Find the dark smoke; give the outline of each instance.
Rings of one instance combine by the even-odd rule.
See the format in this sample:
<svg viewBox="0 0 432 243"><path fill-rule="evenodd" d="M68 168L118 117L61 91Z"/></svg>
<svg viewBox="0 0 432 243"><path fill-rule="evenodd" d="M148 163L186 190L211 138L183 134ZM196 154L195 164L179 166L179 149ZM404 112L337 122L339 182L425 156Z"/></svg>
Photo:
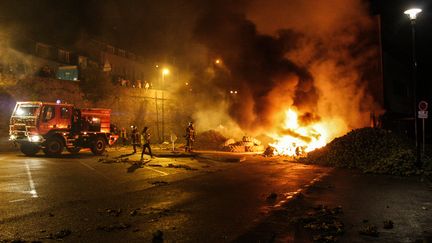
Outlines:
<svg viewBox="0 0 432 243"><path fill-rule="evenodd" d="M267 127L274 122L275 109L288 105L293 105L300 109L313 112L318 100L318 93L314 85L313 78L307 68L297 65L284 56L288 51L296 46L300 35L292 31L283 31L276 37L258 33L254 24L246 18L243 13L222 7L213 8L199 19L195 32L195 38L206 46L213 56L221 57L224 63L229 69L229 75L216 75L214 79L219 89L228 89L232 87L239 90L238 96L234 99L229 108L230 116L245 130L255 130L262 127ZM280 92L275 92L274 88L280 86ZM287 95L287 99L275 96ZM275 104L275 100L283 103Z"/></svg>
<svg viewBox="0 0 432 243"><path fill-rule="evenodd" d="M229 114L245 132L262 132L275 131L283 134L279 127L284 121L284 113L289 107L297 111L300 125L309 125L319 122L324 123L329 133L327 137L332 138L352 129L368 125L371 111L378 113L382 111L380 104L382 92L376 23L372 17L368 15L367 6L363 0L330 0L326 1L302 0L255 0L246 2L230 1L220 1L200 13L193 35L195 40L204 46L210 59L218 57L222 58L225 65L213 65L213 72L208 76L201 92L205 94L206 104L223 100L227 101ZM219 95L212 98L208 91L217 90ZM237 95L230 95L229 90L239 90ZM196 83L204 84L197 79Z"/></svg>

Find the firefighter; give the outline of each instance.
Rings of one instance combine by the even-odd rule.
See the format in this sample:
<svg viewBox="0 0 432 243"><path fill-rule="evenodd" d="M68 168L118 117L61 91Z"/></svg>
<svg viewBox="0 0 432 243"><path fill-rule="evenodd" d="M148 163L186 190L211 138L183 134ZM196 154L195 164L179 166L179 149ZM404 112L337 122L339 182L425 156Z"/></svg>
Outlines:
<svg viewBox="0 0 432 243"><path fill-rule="evenodd" d="M142 147L141 160L143 160L143 157L146 149L147 147L149 151L149 155L150 155L152 159L153 157L150 145L150 138L151 134L148 131L148 127L144 127L141 134L141 141Z"/></svg>
<svg viewBox="0 0 432 243"><path fill-rule="evenodd" d="M138 130L136 126L132 126L132 135L131 140L132 138L133 151L134 149L133 153L135 154L136 153L136 149L140 144L140 136Z"/></svg>
<svg viewBox="0 0 432 243"><path fill-rule="evenodd" d="M195 129L193 125L193 124L192 120L188 125L186 129L186 136L185 134L186 141L185 152L191 152L192 150L193 143L195 139Z"/></svg>
<svg viewBox="0 0 432 243"><path fill-rule="evenodd" d="M82 125L81 116L81 112L80 110L74 109L73 112L71 119L72 119L71 124L71 133L74 135L80 132L81 130L81 123Z"/></svg>
<svg viewBox="0 0 432 243"><path fill-rule="evenodd" d="M125 146L127 141L127 132L125 128L124 127L121 129L120 138L121 136L122 145Z"/></svg>

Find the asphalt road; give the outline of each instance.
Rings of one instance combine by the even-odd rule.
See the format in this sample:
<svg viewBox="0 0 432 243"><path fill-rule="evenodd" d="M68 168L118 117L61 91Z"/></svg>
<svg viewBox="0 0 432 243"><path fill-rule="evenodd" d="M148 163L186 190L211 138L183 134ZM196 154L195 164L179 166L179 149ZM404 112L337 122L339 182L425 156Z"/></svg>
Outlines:
<svg viewBox="0 0 432 243"><path fill-rule="evenodd" d="M329 173L331 169L288 162L280 158L269 159L261 156L245 155L234 157L228 154L204 154L194 158L186 157L181 158L160 156L141 166L134 163L139 160L139 155L126 156L125 151L111 151L108 157L95 157L84 151L77 156L65 155L60 158L26 157L18 153L0 153L0 240L20 239L30 241L42 241L63 240L67 242L150 242L158 239L158 235L168 242L227 242L235 240L247 233L273 212ZM122 155L124 161L111 159ZM268 197L272 192L276 196Z"/></svg>

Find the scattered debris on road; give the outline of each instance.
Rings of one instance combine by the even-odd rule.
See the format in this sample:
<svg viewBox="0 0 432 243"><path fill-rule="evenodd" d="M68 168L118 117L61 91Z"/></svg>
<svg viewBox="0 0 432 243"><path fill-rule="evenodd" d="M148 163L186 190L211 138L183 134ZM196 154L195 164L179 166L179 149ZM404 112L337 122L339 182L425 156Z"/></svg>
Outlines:
<svg viewBox="0 0 432 243"><path fill-rule="evenodd" d="M24 243L28 242L28 241L20 239L21 238L17 238L15 239L10 239L12 240L7 239L1 240L3 239L0 239L0 243Z"/></svg>
<svg viewBox="0 0 432 243"><path fill-rule="evenodd" d="M379 234L377 226L371 225L365 225L367 226L363 226L359 231L359 234L362 235L370 236L375 237L379 237Z"/></svg>
<svg viewBox="0 0 432 243"><path fill-rule="evenodd" d="M181 164L171 164L171 163L166 167L171 168L183 169L188 170L198 170L195 168L193 168L187 165Z"/></svg>
<svg viewBox="0 0 432 243"><path fill-rule="evenodd" d="M65 229L61 230L55 233L54 235L54 239L62 239L68 236L72 233L72 231L68 229Z"/></svg>
<svg viewBox="0 0 432 243"><path fill-rule="evenodd" d="M335 242L339 239L336 237L345 233L344 225L342 221L340 220L339 215L343 214L342 207L340 206L331 209L327 206L319 205L315 207L314 206L313 211L308 212L306 216L300 218L300 222L303 224L303 228L311 232L313 240L321 242Z"/></svg>
<svg viewBox="0 0 432 243"><path fill-rule="evenodd" d="M98 162L110 164L111 163L124 163L129 162L129 158L124 158L120 157L112 158L107 157L103 158L100 158L98 161Z"/></svg>
<svg viewBox="0 0 432 243"><path fill-rule="evenodd" d="M68 236L72 234L72 231L68 229L63 229L59 231L53 234L54 233L51 233L47 236L41 238L39 239L43 239L60 240L58 241L62 240ZM24 241L22 242L27 242L25 241ZM46 232L45 230L44 232ZM13 242L15 242L14 240Z"/></svg>
<svg viewBox="0 0 432 243"><path fill-rule="evenodd" d="M146 166L155 167L164 167L162 165L158 164L149 164Z"/></svg>
<svg viewBox="0 0 432 243"><path fill-rule="evenodd" d="M138 215L139 211L140 209L141 211L141 208L138 208L131 210L129 214L130 216L134 216Z"/></svg>
<svg viewBox="0 0 432 243"><path fill-rule="evenodd" d="M126 223L118 222L120 223L116 223L106 226L98 226L97 228L98 230L102 230L106 232L109 232L121 230L125 230L131 227L131 225Z"/></svg>
<svg viewBox="0 0 432 243"><path fill-rule="evenodd" d="M120 209L112 209L98 210L98 213L101 214L107 214L108 216L112 216L116 217L120 216L121 212L122 214L122 209L118 208Z"/></svg>
<svg viewBox="0 0 432 243"><path fill-rule="evenodd" d="M151 184L157 186L166 185L169 183L165 181L151 181L153 182L148 182Z"/></svg>

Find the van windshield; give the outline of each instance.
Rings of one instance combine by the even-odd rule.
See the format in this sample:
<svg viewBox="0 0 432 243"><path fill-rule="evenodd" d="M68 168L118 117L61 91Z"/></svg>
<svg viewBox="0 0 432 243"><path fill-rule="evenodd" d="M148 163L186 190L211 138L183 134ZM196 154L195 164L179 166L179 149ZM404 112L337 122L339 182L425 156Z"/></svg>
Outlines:
<svg viewBox="0 0 432 243"><path fill-rule="evenodd" d="M21 104L15 111L13 115L14 116L35 116L37 112L40 107L39 105L27 104Z"/></svg>

